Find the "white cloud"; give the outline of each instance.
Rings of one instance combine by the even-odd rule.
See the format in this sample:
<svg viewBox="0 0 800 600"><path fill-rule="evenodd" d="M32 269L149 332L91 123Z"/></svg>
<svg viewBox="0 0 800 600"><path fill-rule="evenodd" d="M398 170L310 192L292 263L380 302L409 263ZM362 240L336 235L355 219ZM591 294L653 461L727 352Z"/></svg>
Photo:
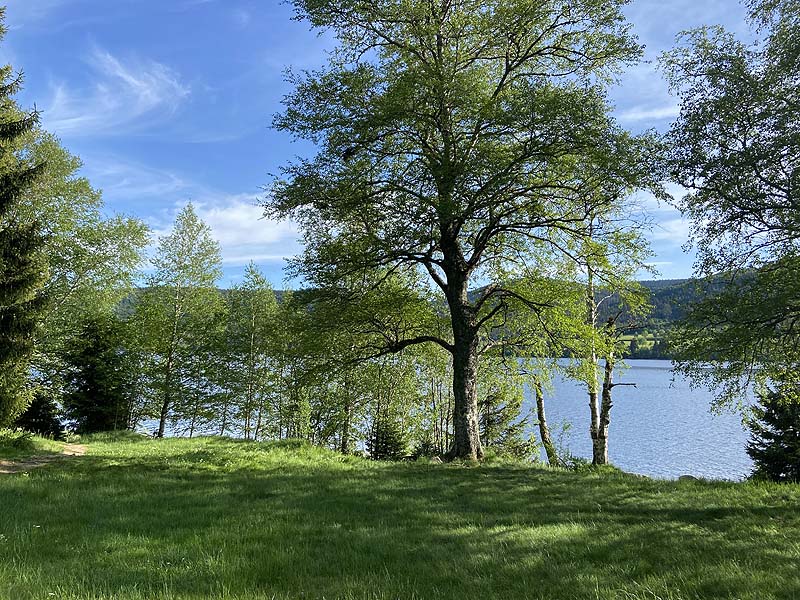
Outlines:
<svg viewBox="0 0 800 600"><path fill-rule="evenodd" d="M56 85L48 108L42 112L45 128L59 135L67 137L105 135L115 135L144 129L160 122L174 113L190 93L189 89L169 67L153 61L132 61L126 64L107 51L95 47L87 61L96 78L94 85L82 90L70 90L63 84Z"/></svg>
<svg viewBox="0 0 800 600"><path fill-rule="evenodd" d="M258 263L280 263L300 253L302 249L299 239L300 235L296 224L290 221L277 221L264 218L262 208L257 204L258 199L255 195L239 194L209 198L193 201L198 217L211 228L213 238L219 242L224 266L245 266L251 261ZM176 202L171 210L162 212L159 218L149 220L154 234L154 241L171 232L175 216L185 205L185 202Z"/></svg>
<svg viewBox="0 0 800 600"><path fill-rule="evenodd" d="M164 200L195 193L196 186L176 173L146 166L129 161L111 157L100 158L93 156L85 161L84 171L92 183L102 189L107 202L114 202L135 200L140 202L152 199Z"/></svg>
<svg viewBox="0 0 800 600"><path fill-rule="evenodd" d="M195 202L198 216L211 227L215 238L219 241L222 251L224 263L230 265L245 265L252 260L256 262L266 262L281 261L300 252L299 233L297 225L289 221L276 221L264 218L263 208L258 205L256 196L248 195L236 195L224 198L212 204L201 202Z"/></svg>
<svg viewBox="0 0 800 600"><path fill-rule="evenodd" d="M639 106L630 108L623 111L619 114L619 119L624 122L656 121L669 120L673 119L678 116L680 108L676 103L664 106L656 107L649 107Z"/></svg>
<svg viewBox="0 0 800 600"><path fill-rule="evenodd" d="M669 242L677 246L681 246L688 240L691 226L689 220L682 218L675 218L664 220L657 223L651 235L651 239L655 241L664 241Z"/></svg>

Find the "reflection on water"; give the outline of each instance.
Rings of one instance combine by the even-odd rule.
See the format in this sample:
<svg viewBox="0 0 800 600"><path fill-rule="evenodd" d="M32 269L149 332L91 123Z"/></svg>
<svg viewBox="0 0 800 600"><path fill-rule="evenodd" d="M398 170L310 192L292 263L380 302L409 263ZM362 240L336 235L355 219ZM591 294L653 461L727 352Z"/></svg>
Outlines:
<svg viewBox="0 0 800 600"><path fill-rule="evenodd" d="M628 369L616 377L617 381L637 383L637 387L620 386L615 388L609 436L609 454L611 462L625 471L661 478L675 478L683 474L716 479L742 479L752 471L752 464L744 449L749 435L742 425L740 415L728 413L717 415L710 412L711 393L703 389L691 389L687 380L673 374L670 361L652 360L630 360ZM559 379L554 382L554 390L546 396L546 409L549 422L555 435L563 421L572 425L564 441L573 455L591 458L591 442L589 436L589 407L585 387L568 380ZM529 396L530 407L536 408Z"/></svg>

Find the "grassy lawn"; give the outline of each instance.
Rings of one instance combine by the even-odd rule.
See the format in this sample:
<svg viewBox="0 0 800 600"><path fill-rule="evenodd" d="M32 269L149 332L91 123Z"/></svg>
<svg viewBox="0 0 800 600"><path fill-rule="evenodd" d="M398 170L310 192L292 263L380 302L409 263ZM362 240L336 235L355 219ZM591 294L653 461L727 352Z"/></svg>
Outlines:
<svg viewBox="0 0 800 600"><path fill-rule="evenodd" d="M590 599L800 598L800 486L658 481L611 472L574 473L511 465L376 464L293 443L257 444L214 438L165 441L89 439L87 456L65 459L25 474L0 476L0 599L98 599L259 598L480 599L495 598Z"/></svg>

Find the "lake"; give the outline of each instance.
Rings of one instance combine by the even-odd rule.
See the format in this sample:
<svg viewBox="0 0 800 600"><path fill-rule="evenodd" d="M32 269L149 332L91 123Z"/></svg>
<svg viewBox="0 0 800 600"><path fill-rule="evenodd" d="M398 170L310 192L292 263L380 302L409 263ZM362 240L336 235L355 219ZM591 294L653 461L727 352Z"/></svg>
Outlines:
<svg viewBox="0 0 800 600"><path fill-rule="evenodd" d="M619 386L615 388L609 435L609 456L612 463L623 470L658 478L676 478L681 475L718 479L738 480L747 477L752 469L752 463L744 450L749 436L742 423L740 414L712 414L709 409L713 394L706 389L692 389L687 380L673 373L669 360L628 360L628 367L615 375L615 381L636 383L637 387ZM586 387L569 380L558 378L553 383L553 390L546 394L545 409L554 440L558 439L562 423L569 423L570 427L562 440L573 455L591 459L591 441L588 434L590 417ZM536 408L532 398L528 394L529 407Z"/></svg>

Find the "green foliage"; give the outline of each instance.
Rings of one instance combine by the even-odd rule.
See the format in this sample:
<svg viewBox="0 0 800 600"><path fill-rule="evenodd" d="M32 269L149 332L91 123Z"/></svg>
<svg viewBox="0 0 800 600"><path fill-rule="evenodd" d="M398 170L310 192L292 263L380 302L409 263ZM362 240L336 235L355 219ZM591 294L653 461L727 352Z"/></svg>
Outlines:
<svg viewBox="0 0 800 600"><path fill-rule="evenodd" d="M402 425L394 414L388 409L383 409L376 414L373 421L371 434L367 441L367 452L372 460L399 460L406 457L408 447Z"/></svg>
<svg viewBox="0 0 800 600"><path fill-rule="evenodd" d="M752 381L765 387L771 380L797 382L797 366L800 362L800 339L796 330L798 316L794 309L800 294L800 258L784 257L753 272L731 273L726 286L716 293L711 293L690 308L685 319L677 328L672 337L679 370L688 374L696 381L718 390L718 402L740 407Z"/></svg>
<svg viewBox="0 0 800 600"><path fill-rule="evenodd" d="M61 410L58 405L52 391L45 388L37 388L33 395L33 399L23 414L18 417L13 426L38 435L51 438L60 441L64 436L64 426L61 420Z"/></svg>
<svg viewBox="0 0 800 600"><path fill-rule="evenodd" d="M495 453L521 459L532 459L538 456L539 449L532 437L524 435L531 425L528 415L522 415L524 396L521 378L515 373L509 373L507 366L498 361L484 361L478 405L480 434L484 448L492 449Z"/></svg>
<svg viewBox="0 0 800 600"><path fill-rule="evenodd" d="M241 423L244 439L257 439L274 427L275 417L274 403L278 392L276 368L276 330L280 325L277 320L278 307L275 295L269 283L252 261L246 270L243 282L227 294L228 317L224 356L227 368L224 374L224 384L228 389L231 400L224 415L221 431L224 435L228 412L234 421Z"/></svg>
<svg viewBox="0 0 800 600"><path fill-rule="evenodd" d="M82 166L81 160L67 151L54 136L38 129L28 133L19 143L18 154L44 166L37 179L24 195L24 202L17 207L14 217L22 223L39 223L45 238L43 250L49 268L45 292L49 300L43 325L38 334L35 367L39 379L56 386L63 367L59 362L66 343L79 332L88 309L98 312L110 312L131 291L136 271L141 262L143 249L149 242L149 229L138 219L120 216L106 217L101 193L92 187L89 181L78 174Z"/></svg>
<svg viewBox="0 0 800 600"><path fill-rule="evenodd" d="M791 482L800 483L800 394L796 385L782 385L772 390L768 390L760 394L760 405L753 408L751 417L748 422L748 426L751 431L751 439L746 450L755 463L753 476L758 479L764 479L780 482Z"/></svg>
<svg viewBox="0 0 800 600"><path fill-rule="evenodd" d="M21 87L21 75L13 75L10 66L0 67L0 427L9 425L24 411L31 399L31 390L27 383L37 330L43 318L46 304L42 290L47 277L46 264L42 249L45 242L39 223L21 221L16 214L28 191L41 173L41 167L27 157L17 157L16 150L21 138L35 127L39 116L35 113L23 114L11 98ZM5 32L2 23L4 8L0 13L0 38Z"/></svg>
<svg viewBox="0 0 800 600"><path fill-rule="evenodd" d="M159 419L158 436L164 436L168 418L182 429L188 419L190 433L206 423L210 405L217 403L216 386L219 363L216 350L224 335L226 306L215 284L221 274L221 260L219 244L212 238L210 228L198 218L193 206L189 204L178 214L173 231L160 239L156 254L152 261L155 271L148 281L149 287L140 292L131 321L137 334L136 344L148 359L146 367L152 405L145 411Z"/></svg>
<svg viewBox="0 0 800 600"><path fill-rule="evenodd" d="M83 325L78 336L69 342L64 358L67 371L64 377L66 386L63 402L65 414L78 434L127 429L132 425L133 407L136 397L134 365L125 347L124 331L120 322L112 315L99 314L90 316Z"/></svg>
<svg viewBox="0 0 800 600"><path fill-rule="evenodd" d="M412 345L435 343L453 356L454 428L451 451L455 455L474 458L482 454L473 423L478 416L475 380L479 356L499 344L510 313L547 308L540 298L522 293L518 282L529 276L532 265L550 264L571 256L586 213L610 203L609 189L631 191L652 183L653 139L630 136L613 122L603 88L619 67L636 60L641 52L624 21L621 1L535 2L528 0L468 0L438 4L425 1L356 3L325 0L296 0L297 16L333 33L340 44L326 69L290 77L295 88L275 122L277 128L317 144L317 156L288 165L266 204L269 214L296 219L305 233L305 251L292 265L313 287L345 297L360 293L384 307L405 301L413 305L433 293L440 318L416 323L397 310L399 324L362 314L361 328L367 328L376 352L398 352ZM398 279L407 289L397 294Z"/></svg>
<svg viewBox="0 0 800 600"><path fill-rule="evenodd" d="M670 132L670 164L675 180L690 191L680 205L693 224L693 241L698 251L697 274L705 279L710 296L689 312L677 341L680 370L698 381L720 387L719 402L736 404L753 378L764 383L770 378L780 381L782 373L796 371L800 360L798 289L800 222L796 199L797 164L800 159L800 133L795 106L800 95L798 39L800 12L796 0L750 1L750 24L762 35L758 44L743 43L721 28L703 28L684 33L680 46L661 59L673 88L681 97L681 113ZM729 282L723 291L713 289L721 277ZM707 368L709 357L715 361Z"/></svg>

